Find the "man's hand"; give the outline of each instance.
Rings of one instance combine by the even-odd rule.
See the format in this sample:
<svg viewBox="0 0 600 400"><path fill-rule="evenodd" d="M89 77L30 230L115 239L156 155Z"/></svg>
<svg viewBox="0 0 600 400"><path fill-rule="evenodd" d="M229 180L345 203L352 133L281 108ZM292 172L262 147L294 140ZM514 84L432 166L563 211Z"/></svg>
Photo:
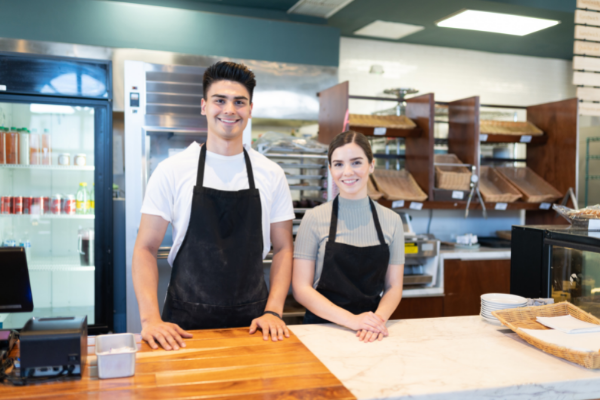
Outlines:
<svg viewBox="0 0 600 400"><path fill-rule="evenodd" d="M176 324L163 322L162 320L157 320L155 321L147 322L143 324L143 328L141 334L143 339L149 344L152 349L158 349L157 341L166 350L179 350L180 347L187 347L182 337L189 338L193 338L192 334L185 331Z"/></svg>
<svg viewBox="0 0 600 400"><path fill-rule="evenodd" d="M273 315L269 314L264 314L264 315L253 320L248 333L253 334L260 328L263 333L263 338L265 341L269 339L269 333L273 341L283 340L285 335L286 339L290 337L289 331L284 321Z"/></svg>

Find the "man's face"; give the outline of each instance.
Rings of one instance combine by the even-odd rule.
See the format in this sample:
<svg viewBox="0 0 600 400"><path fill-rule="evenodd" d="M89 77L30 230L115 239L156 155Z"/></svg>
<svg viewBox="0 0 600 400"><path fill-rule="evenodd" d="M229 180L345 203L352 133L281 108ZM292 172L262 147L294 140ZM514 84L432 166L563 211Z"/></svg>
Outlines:
<svg viewBox="0 0 600 400"><path fill-rule="evenodd" d="M248 90L240 83L234 81L222 80L213 83L210 87L207 93L206 99L202 99L201 104L202 115L206 115L208 124L208 129L209 133L215 134L224 140L231 140L242 137L243 132L251 115L252 107Z"/></svg>

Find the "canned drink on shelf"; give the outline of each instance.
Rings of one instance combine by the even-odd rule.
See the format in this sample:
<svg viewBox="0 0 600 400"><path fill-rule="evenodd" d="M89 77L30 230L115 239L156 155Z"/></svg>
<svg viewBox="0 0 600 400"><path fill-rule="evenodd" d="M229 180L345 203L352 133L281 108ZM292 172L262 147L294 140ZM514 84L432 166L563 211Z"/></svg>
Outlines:
<svg viewBox="0 0 600 400"><path fill-rule="evenodd" d="M0 212L3 214L10 214L12 211L12 198L9 196L2 196L0 200L1 200L1 210Z"/></svg>
<svg viewBox="0 0 600 400"><path fill-rule="evenodd" d="M12 210L11 214L23 214L23 197L21 196L15 196L13 197L12 198Z"/></svg>
<svg viewBox="0 0 600 400"><path fill-rule="evenodd" d="M33 198L31 197L23 197L23 214L29 214L33 213L31 211L32 202Z"/></svg>
<svg viewBox="0 0 600 400"><path fill-rule="evenodd" d="M42 197L33 197L32 200L31 210L31 214L44 214L44 198Z"/></svg>
<svg viewBox="0 0 600 400"><path fill-rule="evenodd" d="M74 195L70 194L63 197L63 211L62 211L64 214L73 215L76 213L76 200Z"/></svg>
<svg viewBox="0 0 600 400"><path fill-rule="evenodd" d="M50 213L50 197L45 197L44 195L43 200L43 210L42 214L46 214Z"/></svg>
<svg viewBox="0 0 600 400"><path fill-rule="evenodd" d="M62 206L61 201L62 203L62 197L60 194L56 194L51 198L50 207L50 212L53 214L61 214L62 210Z"/></svg>

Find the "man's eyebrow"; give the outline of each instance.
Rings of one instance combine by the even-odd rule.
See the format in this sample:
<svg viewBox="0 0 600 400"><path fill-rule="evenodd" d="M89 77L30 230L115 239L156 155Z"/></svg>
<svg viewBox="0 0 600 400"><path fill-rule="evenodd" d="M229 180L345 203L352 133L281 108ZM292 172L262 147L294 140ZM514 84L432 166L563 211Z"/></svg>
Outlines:
<svg viewBox="0 0 600 400"><path fill-rule="evenodd" d="M210 97L214 97L226 99L229 98L225 95L219 94L215 94ZM249 99L245 96L235 96L234 99L237 100L247 100Z"/></svg>

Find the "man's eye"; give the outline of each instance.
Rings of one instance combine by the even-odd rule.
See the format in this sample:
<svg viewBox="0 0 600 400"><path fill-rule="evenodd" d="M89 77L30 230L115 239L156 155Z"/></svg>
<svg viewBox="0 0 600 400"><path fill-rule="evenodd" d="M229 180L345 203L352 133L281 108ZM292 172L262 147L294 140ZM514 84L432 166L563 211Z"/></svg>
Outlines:
<svg viewBox="0 0 600 400"><path fill-rule="evenodd" d="M241 106L245 105L245 102L243 101L239 101L237 102L236 103L236 104Z"/></svg>

